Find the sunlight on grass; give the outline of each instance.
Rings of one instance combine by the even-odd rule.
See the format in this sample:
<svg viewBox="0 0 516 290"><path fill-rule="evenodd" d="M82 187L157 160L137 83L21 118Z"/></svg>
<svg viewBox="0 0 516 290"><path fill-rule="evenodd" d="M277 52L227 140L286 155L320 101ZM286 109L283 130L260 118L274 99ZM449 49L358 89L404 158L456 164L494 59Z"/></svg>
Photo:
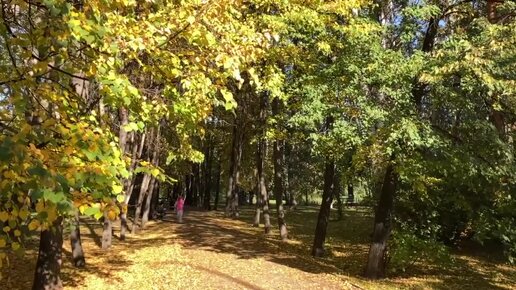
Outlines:
<svg viewBox="0 0 516 290"><path fill-rule="evenodd" d="M187 211L184 224L176 224L170 213L165 221L151 222L142 234L128 237L126 241L115 240L112 248L108 251L101 250L98 243L102 232L101 224L93 220L87 220L81 228L87 263L85 269L75 269L70 262L70 244L65 240L62 276L65 288L73 289L297 289L512 289L516 286L516 272L514 267L468 255L457 255L453 270L421 264L417 264L402 275L396 276L377 282L365 280L360 275L367 256L369 234L371 230L371 215L366 208L346 209L344 219L340 221L331 221L328 228L327 257L316 259L309 255L318 207L302 207L298 210L289 212L287 218L291 240L282 243L277 235L276 220L272 216L273 234L266 236L263 232L263 226L255 228L250 224L254 211L254 207L243 207L239 220L223 218L222 212ZM36 253L30 250L24 258L12 257L6 289L30 289Z"/></svg>

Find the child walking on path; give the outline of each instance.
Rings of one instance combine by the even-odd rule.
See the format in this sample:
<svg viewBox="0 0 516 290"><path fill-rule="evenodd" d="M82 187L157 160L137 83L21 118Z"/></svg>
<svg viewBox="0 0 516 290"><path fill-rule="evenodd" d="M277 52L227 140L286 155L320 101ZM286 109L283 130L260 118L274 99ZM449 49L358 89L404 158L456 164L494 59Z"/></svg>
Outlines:
<svg viewBox="0 0 516 290"><path fill-rule="evenodd" d="M177 215L178 222L181 223L182 223L183 212L184 204L185 200L181 194L176 201L174 206L175 206L176 211Z"/></svg>

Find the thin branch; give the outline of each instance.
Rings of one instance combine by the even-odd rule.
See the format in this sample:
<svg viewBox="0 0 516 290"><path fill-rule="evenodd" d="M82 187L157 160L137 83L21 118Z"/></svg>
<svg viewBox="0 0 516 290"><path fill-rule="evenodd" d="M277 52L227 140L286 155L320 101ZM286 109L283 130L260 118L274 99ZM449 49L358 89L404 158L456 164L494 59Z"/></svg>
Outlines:
<svg viewBox="0 0 516 290"><path fill-rule="evenodd" d="M4 81L0 81L0 86L3 85L8 84L13 82L17 82L20 81L25 80L25 77L21 77L16 79L11 79Z"/></svg>
<svg viewBox="0 0 516 290"><path fill-rule="evenodd" d="M21 77L22 75L18 69L17 64L11 49L8 43L8 39L7 35L4 34L4 36L5 46L7 50L13 66L18 75ZM5 9L5 4L3 0L2 1L2 16L3 22L6 28L6 32L8 33L15 38L16 38L16 36L12 31L7 21Z"/></svg>
<svg viewBox="0 0 516 290"><path fill-rule="evenodd" d="M159 46L160 49L172 40L179 36L182 33L188 29L191 25L191 23L189 23L182 28L178 31L172 35L168 37L166 41ZM207 2L207 3L203 5L199 11L195 16L195 19L193 23L195 23L198 19L205 11L209 5L210 3L211 2Z"/></svg>
<svg viewBox="0 0 516 290"><path fill-rule="evenodd" d="M3 130L1 131L5 130L10 132L14 134L18 133L14 130L14 129L7 125L1 122L0 121L0 126Z"/></svg>

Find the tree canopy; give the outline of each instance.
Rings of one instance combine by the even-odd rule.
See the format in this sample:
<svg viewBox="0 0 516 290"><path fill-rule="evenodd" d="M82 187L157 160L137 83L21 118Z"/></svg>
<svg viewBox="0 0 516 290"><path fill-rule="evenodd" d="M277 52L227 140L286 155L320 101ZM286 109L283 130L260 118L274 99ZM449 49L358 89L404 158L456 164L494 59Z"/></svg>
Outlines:
<svg viewBox="0 0 516 290"><path fill-rule="evenodd" d="M365 275L373 279L385 276L387 262L395 269L403 269L408 262L424 254L433 260L445 256L447 249L466 239L501 244L510 263L516 258L516 165L515 158L516 108L516 3L506 0L434 0L414 1L400 0L308 1L286 0L180 0L101 0L15 0L1 2L0 45L0 195L0 267L10 251L22 253L27 240L36 235L53 232L81 214L104 221L103 249L111 245L111 222L120 219L122 239L128 226L127 215L134 215L133 233L142 228L159 202L185 194L188 205L213 209L224 200L227 216L238 217L242 196L254 195L257 203L255 225L259 225L261 213L269 232L270 198L275 200L281 239L288 239L286 207L295 207L306 195L322 196L313 254L322 255L331 201L343 202L345 188L360 187L366 193L362 201L375 209L375 224Z"/></svg>

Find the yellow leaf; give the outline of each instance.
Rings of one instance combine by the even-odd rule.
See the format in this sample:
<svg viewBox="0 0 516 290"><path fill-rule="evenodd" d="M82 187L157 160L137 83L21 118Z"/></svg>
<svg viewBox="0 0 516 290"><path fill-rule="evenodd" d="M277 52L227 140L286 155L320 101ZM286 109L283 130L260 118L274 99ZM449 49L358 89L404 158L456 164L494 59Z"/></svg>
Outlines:
<svg viewBox="0 0 516 290"><path fill-rule="evenodd" d="M187 19L187 21L189 24L193 24L195 21L195 17L191 15L191 17L190 15Z"/></svg>
<svg viewBox="0 0 516 290"><path fill-rule="evenodd" d="M15 251L19 249L20 248L20 244L16 242L13 242L11 245L12 249Z"/></svg>
<svg viewBox="0 0 516 290"><path fill-rule="evenodd" d="M14 233L15 236L17 237L21 236L21 231L19 230L15 230Z"/></svg>
<svg viewBox="0 0 516 290"><path fill-rule="evenodd" d="M113 192L116 194L118 194L122 192L123 187L120 185L115 185L117 184L113 185Z"/></svg>
<svg viewBox="0 0 516 290"><path fill-rule="evenodd" d="M11 229L9 226L5 226L3 229L4 232L8 233Z"/></svg>
<svg viewBox="0 0 516 290"><path fill-rule="evenodd" d="M123 195L117 195L117 201L121 203L125 201L125 196Z"/></svg>
<svg viewBox="0 0 516 290"><path fill-rule="evenodd" d="M7 212L3 211L1 212L0 213L0 221L4 222L8 220L9 216Z"/></svg>
<svg viewBox="0 0 516 290"><path fill-rule="evenodd" d="M56 220L57 216L57 212L56 214L55 208L53 209L52 209L48 211L47 212L47 219L49 223L51 223Z"/></svg>
<svg viewBox="0 0 516 290"><path fill-rule="evenodd" d="M24 220L27 219L28 215L29 217L29 212L25 207L21 209L19 213L19 217Z"/></svg>
<svg viewBox="0 0 516 290"><path fill-rule="evenodd" d="M31 230L32 231L37 229L40 225L39 221L35 219L31 221L28 226L29 230Z"/></svg>
<svg viewBox="0 0 516 290"><path fill-rule="evenodd" d="M6 246L6 241L2 238L0 238L0 248L2 248Z"/></svg>
<svg viewBox="0 0 516 290"><path fill-rule="evenodd" d="M36 205L36 210L38 213L43 211L45 208L43 201L39 201Z"/></svg>
<svg viewBox="0 0 516 290"><path fill-rule="evenodd" d="M110 210L108 213L108 218L111 220L115 220L117 215L116 214L113 210Z"/></svg>

